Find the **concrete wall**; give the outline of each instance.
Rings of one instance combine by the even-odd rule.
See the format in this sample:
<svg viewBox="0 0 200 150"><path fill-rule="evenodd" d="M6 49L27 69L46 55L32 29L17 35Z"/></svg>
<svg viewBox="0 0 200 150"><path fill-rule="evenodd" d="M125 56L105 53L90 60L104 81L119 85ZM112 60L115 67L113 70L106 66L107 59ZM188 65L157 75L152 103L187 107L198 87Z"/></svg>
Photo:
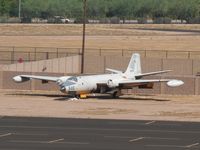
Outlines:
<svg viewBox="0 0 200 150"><path fill-rule="evenodd" d="M167 69L167 70L169 69L174 71L172 72L170 72L169 75L192 75L193 73L193 69L192 64L193 66L193 60L185 59L163 59L163 69Z"/></svg>
<svg viewBox="0 0 200 150"><path fill-rule="evenodd" d="M38 72L61 73L80 73L81 67L81 57L79 56L68 56L70 57L66 57L55 59L45 60L32 62L22 63L18 63L10 65L5 65L0 67L1 70L8 71L13 71ZM171 59L151 58L147 58L141 57L142 72L148 72L160 70L172 70L174 71L166 74L167 75L195 75L200 72L200 60L196 59ZM130 58L130 56L114 56L116 55L110 56L100 56L86 55L85 58L84 72L87 73L104 73L106 68L111 68L120 70L125 71L129 62Z"/></svg>
<svg viewBox="0 0 200 150"><path fill-rule="evenodd" d="M26 82L18 84L13 81L12 78L17 75L22 74L32 74L29 72L15 72L5 71L3 72L2 73L2 88L5 89L10 89L25 90L31 90L31 84L30 80L29 82Z"/></svg>
<svg viewBox="0 0 200 150"><path fill-rule="evenodd" d="M162 84L162 90L161 94L167 94L182 95L194 95L198 93L195 93L196 84L198 84L195 79L196 78L191 76L185 77L176 76L172 77L168 76L164 78L173 79L179 79L183 81L184 81L184 85L180 86L181 87L173 88L169 87L165 84Z"/></svg>
<svg viewBox="0 0 200 150"><path fill-rule="evenodd" d="M87 55L85 56L84 71L86 73L103 73L104 71L105 65L104 67L105 63L105 57L101 56L91 56Z"/></svg>
<svg viewBox="0 0 200 150"><path fill-rule="evenodd" d="M181 75L186 76L191 75L195 75L199 72L200 74L200 60L194 59L195 60L189 59L170 59L150 58L146 58L142 57L141 60L142 72L148 72L162 70L173 70L172 72L165 74L168 75ZM115 56L94 56L86 55L85 60L85 73L104 73L106 68L111 68L125 71L125 69L126 69L130 59L130 55L129 57Z"/></svg>
<svg viewBox="0 0 200 150"><path fill-rule="evenodd" d="M59 73L79 73L80 71L80 56L78 55L76 56L72 56L61 58L60 58L45 60L31 62L19 63L9 65L5 65L0 68L4 71L11 71L28 72L42 72Z"/></svg>
<svg viewBox="0 0 200 150"><path fill-rule="evenodd" d="M4 72L0 71L0 89L4 88L3 87L3 73Z"/></svg>

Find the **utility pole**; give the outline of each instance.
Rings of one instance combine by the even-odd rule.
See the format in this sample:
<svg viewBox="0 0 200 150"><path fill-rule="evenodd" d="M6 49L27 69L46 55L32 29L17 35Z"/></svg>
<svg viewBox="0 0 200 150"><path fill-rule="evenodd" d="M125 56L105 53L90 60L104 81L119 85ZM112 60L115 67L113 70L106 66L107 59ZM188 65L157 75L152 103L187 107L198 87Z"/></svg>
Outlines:
<svg viewBox="0 0 200 150"><path fill-rule="evenodd" d="M19 0L19 4L18 9L19 7L18 14L19 19L21 19L21 0Z"/></svg>
<svg viewBox="0 0 200 150"><path fill-rule="evenodd" d="M83 0L83 31L82 46L82 51L81 66L81 72L83 75L84 71L84 61L85 47L85 35L86 21L86 0Z"/></svg>

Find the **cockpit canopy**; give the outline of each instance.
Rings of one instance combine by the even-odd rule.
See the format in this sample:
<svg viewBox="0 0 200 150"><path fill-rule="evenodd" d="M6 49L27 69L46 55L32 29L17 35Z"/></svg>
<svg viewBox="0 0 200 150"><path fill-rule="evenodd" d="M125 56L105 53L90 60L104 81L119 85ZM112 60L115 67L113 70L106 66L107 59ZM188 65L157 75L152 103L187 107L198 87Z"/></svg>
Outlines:
<svg viewBox="0 0 200 150"><path fill-rule="evenodd" d="M68 78L68 81L78 82L78 81L77 77L73 77L75 76Z"/></svg>

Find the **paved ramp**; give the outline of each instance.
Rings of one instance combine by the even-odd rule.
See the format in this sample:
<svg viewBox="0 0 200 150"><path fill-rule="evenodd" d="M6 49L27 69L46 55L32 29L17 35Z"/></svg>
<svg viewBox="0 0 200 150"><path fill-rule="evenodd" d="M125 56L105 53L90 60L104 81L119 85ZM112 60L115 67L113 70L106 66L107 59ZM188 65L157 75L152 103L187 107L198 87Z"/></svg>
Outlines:
<svg viewBox="0 0 200 150"><path fill-rule="evenodd" d="M97 150L108 150L131 150L135 149L140 150L180 150L187 149L200 150L200 123L178 122L150 121L106 120L77 119L64 119L42 118L27 118L5 117L1 117L0 122L0 149L6 149L8 150L13 149L18 150L27 149L48 150L52 149L53 150L57 149L62 150L66 149Z"/></svg>

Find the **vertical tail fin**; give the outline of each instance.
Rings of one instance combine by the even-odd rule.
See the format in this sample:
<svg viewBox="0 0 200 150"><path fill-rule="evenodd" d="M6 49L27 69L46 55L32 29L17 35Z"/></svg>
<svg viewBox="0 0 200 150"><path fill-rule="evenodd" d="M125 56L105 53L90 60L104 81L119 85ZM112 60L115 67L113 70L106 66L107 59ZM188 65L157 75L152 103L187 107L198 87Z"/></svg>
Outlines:
<svg viewBox="0 0 200 150"><path fill-rule="evenodd" d="M126 72L125 70L125 74L128 78L132 78L136 75L141 74L141 65L140 58L140 54L136 53L134 54L133 54L131 58L128 66Z"/></svg>

